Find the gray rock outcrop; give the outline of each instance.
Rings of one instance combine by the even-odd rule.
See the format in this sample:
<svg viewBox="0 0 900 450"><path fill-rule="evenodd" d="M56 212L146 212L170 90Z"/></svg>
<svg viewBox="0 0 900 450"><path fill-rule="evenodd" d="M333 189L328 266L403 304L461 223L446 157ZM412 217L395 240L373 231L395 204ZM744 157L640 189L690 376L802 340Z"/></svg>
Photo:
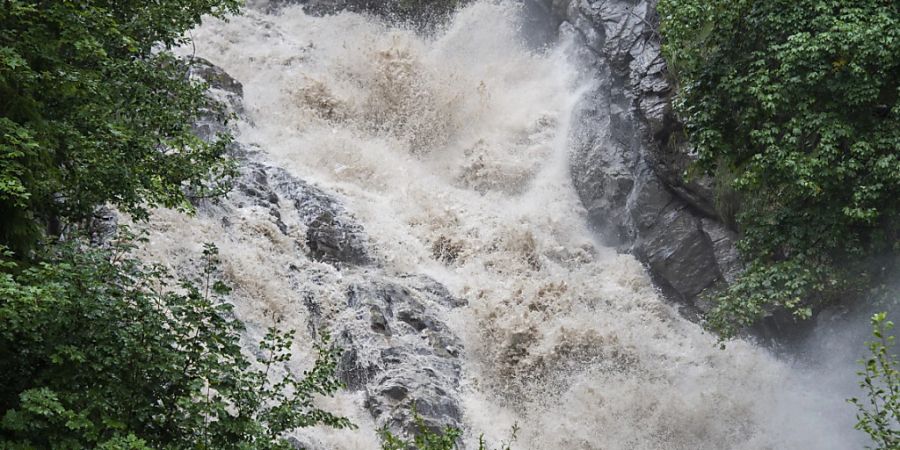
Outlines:
<svg viewBox="0 0 900 450"><path fill-rule="evenodd" d="M280 169L252 159L242 161L241 175L227 204L203 206L204 213L219 218L227 228L231 216L246 207L264 208L272 222L287 237L289 233L282 214L293 214L291 222L306 226L305 242L298 242L298 248L305 249L309 258L333 265L344 273L346 302L336 314L327 317L317 299L299 292L308 311L310 333L314 336L327 328L343 351L338 374L351 390L365 391L365 405L379 426L385 426L398 436L413 436L418 429L412 413L414 408L429 429L437 431L447 426L462 427L462 413L458 392L461 374L461 343L441 318L443 311L466 304L463 300L453 297L444 286L432 279L421 275L389 275L379 268L364 229L336 198Z"/></svg>
<svg viewBox="0 0 900 450"><path fill-rule="evenodd" d="M449 426L460 428L462 424L461 407L455 394L458 390L461 370L460 353L463 345L436 314L446 305L458 304L449 295L445 296L428 289L427 284L416 283L416 277L392 278L374 276L364 282L352 284L347 290L347 307L338 317L339 329L335 330L338 344L353 350L344 353L340 366L341 376L350 388L366 390L367 395L366 406L379 424L387 426L393 432L408 436L416 433L417 428L412 416L413 408L428 428L437 431Z"/></svg>
<svg viewBox="0 0 900 450"><path fill-rule="evenodd" d="M685 180L684 173L693 159L688 145L683 142L679 124L671 109L673 87L660 51L655 0L573 0L569 2L553 0L533 0L543 2L544 8L559 25L560 32L571 35L575 42L575 56L587 70L593 84L576 111L573 133L574 147L570 162L573 182L594 227L605 243L633 253L648 266L653 278L666 294L687 306L689 313L708 309L701 299L704 291L719 288L740 270L740 260L734 247L735 233L717 213L711 179Z"/></svg>
<svg viewBox="0 0 900 450"><path fill-rule="evenodd" d="M285 237L298 238L297 248L305 251L308 258L335 266L343 275L337 280L329 279L335 289L344 289L346 303L335 310L327 311L317 298L304 292L302 280L297 282L297 297L302 299L307 311L309 333L314 336L326 328L343 351L339 365L339 375L351 390L364 391L365 405L379 427L385 426L398 436L412 436L419 430L412 413L414 408L428 428L438 432L447 426L462 427L462 412L458 392L460 381L462 344L441 318L445 311L466 304L463 300L456 298L440 283L421 274L391 275L380 267L363 228L336 198L281 169L254 159L260 155L245 150L240 175L228 200L201 204L201 212L220 221L225 228L231 227L231 218L250 208L264 211L268 218ZM286 222L306 228L305 232L292 234Z"/></svg>

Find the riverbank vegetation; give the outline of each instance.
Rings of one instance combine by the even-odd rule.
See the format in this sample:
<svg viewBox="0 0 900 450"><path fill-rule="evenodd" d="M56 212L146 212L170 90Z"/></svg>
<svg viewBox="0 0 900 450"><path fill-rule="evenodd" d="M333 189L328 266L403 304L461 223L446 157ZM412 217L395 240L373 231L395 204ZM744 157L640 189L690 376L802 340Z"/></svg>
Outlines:
<svg viewBox="0 0 900 450"><path fill-rule="evenodd" d="M797 319L808 319L818 307L847 299L895 299L900 250L900 13L900 3L888 0L778 0L762 2L746 0L662 0L659 5L664 53L678 88L675 106L697 155L697 166L711 176L729 174L726 196L739 198L736 220L741 238L739 245L747 266L741 278L717 298L718 305L709 316L710 326L727 338L776 309L789 310Z"/></svg>
<svg viewBox="0 0 900 450"><path fill-rule="evenodd" d="M708 325L724 338L732 337L774 311L788 311L798 320L809 319L819 308L840 302L869 300L882 308L897 303L900 268L900 3L888 0L769 0L660 0L659 7L663 51L678 89L675 106L697 156L696 167L725 186L721 200L739 199L721 210L726 221L737 224L745 271L726 291L713 294L716 305L708 317ZM875 342L868 344L871 354L862 362L861 385L868 398L851 400L859 409L857 428L869 434L877 448L898 448L897 393L900 389L890 323L882 313L873 318Z"/></svg>
<svg viewBox="0 0 900 450"><path fill-rule="evenodd" d="M140 220L146 218L150 207L161 206L190 210L192 198L217 195L227 190L234 167L224 154L231 137L225 134L210 142L197 137L191 128L200 116L217 113L217 106L207 98L205 84L189 79L185 63L167 50L187 42L184 34L207 14L219 17L238 11L238 0L37 2L13 0L0 3L0 189L0 380L0 449L290 448L283 432L317 424L349 428L349 421L312 406L313 396L332 394L343 385L335 377L337 351L325 339L318 345L319 359L301 378L284 369L295 336L273 328L259 345L260 358L247 358L240 343L242 327L222 298L228 291L216 278L216 249L208 245L195 278L143 264L129 256L134 240L124 231L101 247L77 236L98 205L110 204Z"/></svg>

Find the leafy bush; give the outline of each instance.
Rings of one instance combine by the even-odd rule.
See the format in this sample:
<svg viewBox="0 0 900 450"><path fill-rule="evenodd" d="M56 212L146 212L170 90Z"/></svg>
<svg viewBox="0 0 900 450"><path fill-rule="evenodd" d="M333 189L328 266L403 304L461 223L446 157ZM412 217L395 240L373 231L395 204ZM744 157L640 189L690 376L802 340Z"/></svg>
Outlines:
<svg viewBox="0 0 900 450"><path fill-rule="evenodd" d="M895 337L890 334L894 326L893 322L887 320L885 312L874 315L871 320L875 340L867 343L870 354L867 359L860 361L864 369L857 374L862 378L859 385L867 393L867 403L854 398L849 401L858 407L856 428L867 433L879 449L895 449L900 447L900 373L897 358L893 352Z"/></svg>
<svg viewBox="0 0 900 450"><path fill-rule="evenodd" d="M710 318L710 323L727 337L775 307L786 308L798 318L808 318L817 306L845 296L858 297L870 287L881 288L886 278L897 269L900 246L900 3L892 0L661 0L659 6L664 54L679 85L676 108L697 151L699 167L711 173L734 173L733 186L743 199L737 219L742 235L740 248L748 264L746 274L725 293Z"/></svg>
<svg viewBox="0 0 900 450"><path fill-rule="evenodd" d="M8 0L0 4L0 126L0 243L22 255L34 247L43 230L86 218L96 205L110 202L140 218L146 216L146 205L191 208L182 188L187 185L199 195L222 190L232 169L223 154L230 137L226 135L215 142L204 142L190 131L199 114L212 108L201 83L190 81L183 64L165 49L186 42L185 32L200 22L204 13L220 17L238 10L239 0L96 0L62 1Z"/></svg>
<svg viewBox="0 0 900 450"><path fill-rule="evenodd" d="M259 347L262 358L253 362L242 353L239 340L242 324L232 317L231 306L218 299L228 288L216 280L216 248L207 244L200 278L173 283L172 277L160 267L148 267L127 256L133 244L124 238L108 251L91 248L72 242L52 247L40 263L28 268L8 259L0 265L0 390L0 448L92 448L243 449L292 448L280 437L288 430L320 424L341 428L352 426L348 420L313 406L315 395L331 395L342 386L334 375L339 351L330 345L326 335L317 346L320 355L314 366L299 379L281 367L289 359L294 333L270 329Z"/></svg>

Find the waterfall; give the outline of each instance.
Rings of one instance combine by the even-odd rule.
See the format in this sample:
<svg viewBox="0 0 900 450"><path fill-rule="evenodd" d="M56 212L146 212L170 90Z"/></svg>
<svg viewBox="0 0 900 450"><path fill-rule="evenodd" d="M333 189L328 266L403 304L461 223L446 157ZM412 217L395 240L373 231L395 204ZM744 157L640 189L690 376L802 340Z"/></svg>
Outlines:
<svg viewBox="0 0 900 450"><path fill-rule="evenodd" d="M657 293L643 266L632 257L601 246L592 233L568 172L570 122L576 103L591 81L572 61L565 40L538 50L524 43L521 8L512 2L479 1L461 10L444 26L425 37L412 29L351 12L312 18L297 5L274 12L250 8L228 21L208 20L192 34L194 44L179 52L200 55L243 83L243 108L235 123L236 138L283 201L265 204L240 191L190 217L164 210L154 212L146 256L174 267L186 267L204 241L219 245L225 279L235 288L231 298L252 342L269 326L342 330L360 347L356 366L377 368L335 399L323 399L323 405L354 420L360 430L301 429L298 436L324 448L378 449L377 428L388 423L390 400L373 400L380 361L362 361L399 341L413 349L424 339L439 339L456 360L440 377L449 410L458 409L469 447L482 431L490 442L500 442L515 423L520 429L514 449L843 449L860 447L859 435L852 430L853 410L814 373L744 341L733 342L720 351L715 337L683 318ZM412 286L412 279L432 282L466 305L446 306L415 285L408 290L428 316L421 334L373 333L368 308L347 314L348 292L384 291L384 286ZM302 195L316 195L343 220L354 223L353 233L365 249L365 263L342 264L310 256L309 232L322 214L304 213ZM398 364L392 383L421 372L402 366L443 360L438 350ZM312 361L310 342L299 341L293 368L300 371ZM287 179L303 180L301 194L292 202L284 201Z"/></svg>

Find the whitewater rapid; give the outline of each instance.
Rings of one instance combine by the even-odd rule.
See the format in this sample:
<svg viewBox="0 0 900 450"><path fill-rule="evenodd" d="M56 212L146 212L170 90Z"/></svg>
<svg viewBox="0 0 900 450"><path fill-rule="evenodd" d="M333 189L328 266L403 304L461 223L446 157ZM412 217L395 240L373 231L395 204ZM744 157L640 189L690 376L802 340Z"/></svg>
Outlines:
<svg viewBox="0 0 900 450"><path fill-rule="evenodd" d="M287 7L273 15L252 8L228 21L208 20L192 34L195 47L180 50L208 59L244 84L245 113L236 122L238 142L261 151L270 162L338 197L365 228L380 268L389 273L423 273L442 283L469 306L441 313L464 344L461 401L469 446L481 431L496 444L518 423L517 449L846 449L860 446L852 428L852 408L813 375L746 342L733 342L722 352L714 337L679 316L656 292L643 268L634 258L597 245L568 175L569 116L591 80L571 64L565 41L536 52L522 41L520 8L512 3L484 1L465 8L431 36L354 13L310 18L298 7ZM299 254L291 238L279 235L267 214L250 208L227 229L208 217L157 211L151 223L149 254L174 267L186 265L206 240L220 246L226 279L236 288L231 299L254 337L277 316L281 325L305 329L308 314L292 293L299 289L310 293L327 308L340 308L346 274ZM346 392L322 404L350 417L360 430L313 430L328 448L378 449L376 426L363 408L361 393ZM302 368L310 359L309 344L297 343ZM287 224L293 235L303 236L302 226Z"/></svg>

